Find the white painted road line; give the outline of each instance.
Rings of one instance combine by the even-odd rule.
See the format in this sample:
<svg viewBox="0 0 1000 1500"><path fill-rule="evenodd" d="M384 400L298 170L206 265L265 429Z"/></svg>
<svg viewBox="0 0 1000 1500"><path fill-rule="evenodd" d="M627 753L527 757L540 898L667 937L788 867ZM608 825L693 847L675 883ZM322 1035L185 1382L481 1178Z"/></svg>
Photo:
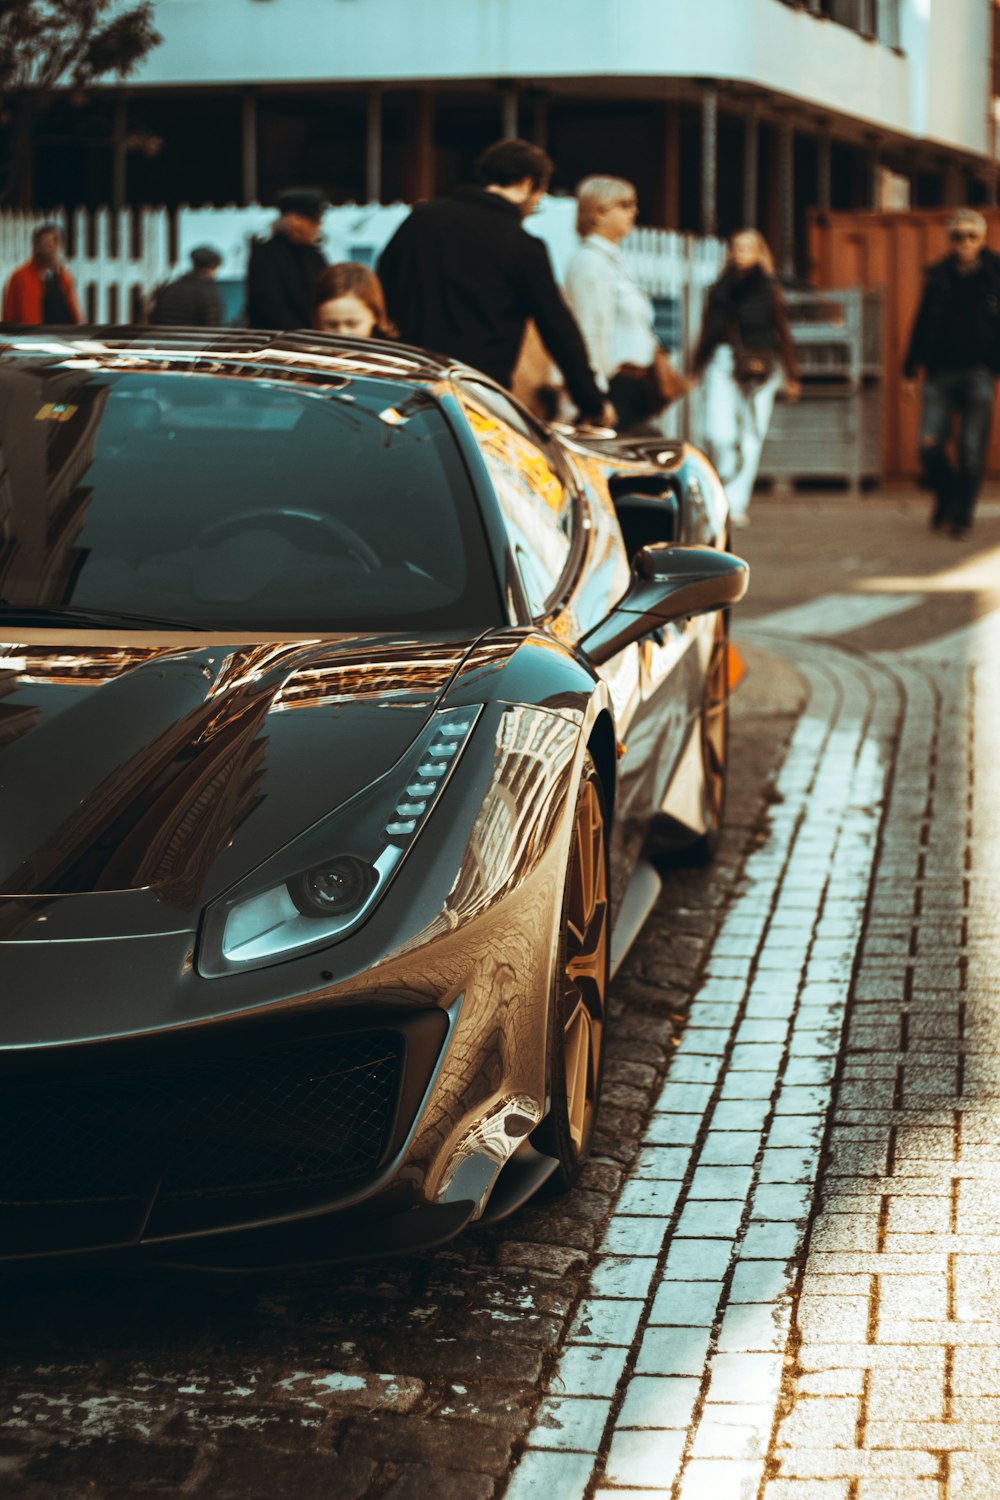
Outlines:
<svg viewBox="0 0 1000 1500"><path fill-rule="evenodd" d="M904 648L899 651L880 653L887 661L892 657L912 658L928 665L953 665L959 667L994 663L1000 660L1000 610L994 610L967 625L920 645Z"/></svg>
<svg viewBox="0 0 1000 1500"><path fill-rule="evenodd" d="M917 607L924 602L925 595L916 593L901 594L893 592L883 594L861 593L831 593L799 605L781 609L746 623L748 628L797 637L834 637L857 630Z"/></svg>

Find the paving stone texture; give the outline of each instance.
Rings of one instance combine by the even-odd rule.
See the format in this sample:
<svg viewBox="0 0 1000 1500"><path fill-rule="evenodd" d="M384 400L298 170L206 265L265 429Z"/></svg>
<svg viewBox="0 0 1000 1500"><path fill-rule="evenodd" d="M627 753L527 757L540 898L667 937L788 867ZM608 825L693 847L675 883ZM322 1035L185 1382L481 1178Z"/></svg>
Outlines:
<svg viewBox="0 0 1000 1500"><path fill-rule="evenodd" d="M1000 1058L996 870L1000 853L1000 687L990 654L1000 597L997 552L940 552L912 507L773 507L750 532L759 621L742 629L752 673L735 700L732 792L724 847L714 870L672 872L657 911L613 986L606 1096L597 1148L581 1189L426 1255L364 1266L209 1280L172 1274L43 1276L0 1280L0 1494L13 1500L190 1496L359 1500L637 1500L943 1500L1000 1494L1000 1366L996 1211L1000 1197Z"/></svg>

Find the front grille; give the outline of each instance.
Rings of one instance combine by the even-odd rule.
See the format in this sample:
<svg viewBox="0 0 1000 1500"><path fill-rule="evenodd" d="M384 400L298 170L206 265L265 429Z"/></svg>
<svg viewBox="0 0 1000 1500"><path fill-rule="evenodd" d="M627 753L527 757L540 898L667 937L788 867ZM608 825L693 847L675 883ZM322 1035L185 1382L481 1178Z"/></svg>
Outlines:
<svg viewBox="0 0 1000 1500"><path fill-rule="evenodd" d="M403 1039L389 1031L303 1039L236 1056L216 1055L109 1069L34 1072L0 1078L0 1207L111 1203L147 1195L159 1186L161 1198L173 1200L262 1192L337 1190L374 1172L384 1154L392 1128L402 1069Z"/></svg>

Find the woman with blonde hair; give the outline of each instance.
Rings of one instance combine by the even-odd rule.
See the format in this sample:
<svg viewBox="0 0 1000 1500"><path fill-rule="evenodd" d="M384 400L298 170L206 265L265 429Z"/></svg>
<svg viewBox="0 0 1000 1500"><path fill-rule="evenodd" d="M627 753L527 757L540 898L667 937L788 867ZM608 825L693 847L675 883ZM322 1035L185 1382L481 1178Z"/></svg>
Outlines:
<svg viewBox="0 0 1000 1500"><path fill-rule="evenodd" d="M724 271L708 293L699 342L693 359L694 378L703 378L704 443L725 485L733 525L747 525L750 501L776 395L784 380L786 398L795 401L800 393L797 362L782 295L774 274L774 263L765 239L756 229L742 229L730 238Z"/></svg>
<svg viewBox="0 0 1000 1500"><path fill-rule="evenodd" d="M638 204L635 185L618 177L596 175L585 178L577 188L577 230L582 243L569 264L564 291L580 327L597 383L607 394L616 411L619 431L657 431L650 421L687 386L656 341L652 301L631 272L619 247L635 225Z"/></svg>
<svg viewBox="0 0 1000 1500"><path fill-rule="evenodd" d="M312 326L319 330L350 337L396 338L397 332L387 315L384 293L378 276L362 263L342 262L327 266L320 275L314 288L312 310Z"/></svg>

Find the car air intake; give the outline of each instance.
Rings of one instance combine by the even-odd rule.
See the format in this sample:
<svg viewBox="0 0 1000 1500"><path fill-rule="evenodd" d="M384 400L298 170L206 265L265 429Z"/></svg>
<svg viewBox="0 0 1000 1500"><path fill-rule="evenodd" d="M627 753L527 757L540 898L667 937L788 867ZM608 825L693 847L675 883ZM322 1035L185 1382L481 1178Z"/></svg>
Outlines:
<svg viewBox="0 0 1000 1500"><path fill-rule="evenodd" d="M296 1040L233 1056L221 1054L147 1061L112 1070L41 1071L4 1077L0 1091L0 1208L111 1204L152 1194L159 1186L159 1201L260 1193L314 1192L335 1194L376 1171L390 1139L400 1085L404 1042L389 1030Z"/></svg>

